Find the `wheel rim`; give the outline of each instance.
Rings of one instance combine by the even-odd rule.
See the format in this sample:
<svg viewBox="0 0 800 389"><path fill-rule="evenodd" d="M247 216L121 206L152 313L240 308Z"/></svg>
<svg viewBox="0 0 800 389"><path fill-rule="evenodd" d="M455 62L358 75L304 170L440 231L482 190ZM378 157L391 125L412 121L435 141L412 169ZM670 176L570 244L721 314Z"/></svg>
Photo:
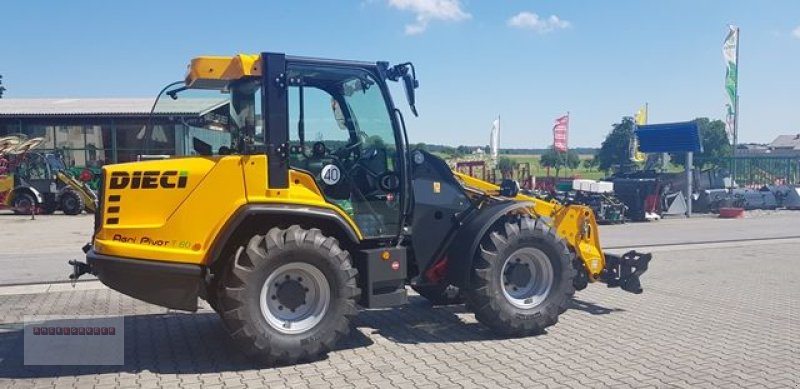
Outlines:
<svg viewBox="0 0 800 389"><path fill-rule="evenodd" d="M23 198L17 202L15 207L18 211L26 213L30 213L34 206L33 207L33 202L31 201L27 198Z"/></svg>
<svg viewBox="0 0 800 389"><path fill-rule="evenodd" d="M277 331L287 334L298 334L309 330L321 322L329 307L331 299L331 292L329 283L323 273L313 265L305 263L288 263L279 267L272 272L263 285L260 295L260 307L263 315L269 325Z"/></svg>
<svg viewBox="0 0 800 389"><path fill-rule="evenodd" d="M75 210L76 206L76 202L74 198L69 197L65 199L65 201L64 208L69 211L71 211Z"/></svg>
<svg viewBox="0 0 800 389"><path fill-rule="evenodd" d="M547 298L553 285L554 277L553 267L547 255L541 250L531 247L525 247L517 250L507 257L501 272L501 281L503 285L503 293L508 302L518 308L529 309L539 305Z"/></svg>

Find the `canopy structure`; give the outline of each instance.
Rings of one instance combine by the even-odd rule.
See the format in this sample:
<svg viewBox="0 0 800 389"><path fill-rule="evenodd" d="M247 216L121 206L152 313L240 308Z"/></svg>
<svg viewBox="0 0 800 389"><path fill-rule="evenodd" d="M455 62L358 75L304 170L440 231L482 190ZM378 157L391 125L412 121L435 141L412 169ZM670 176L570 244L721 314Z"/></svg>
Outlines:
<svg viewBox="0 0 800 389"><path fill-rule="evenodd" d="M693 194L692 186L693 180L692 176L693 166L693 153L703 151L700 133L696 121L668 123L636 126L635 133L639 142L639 150L648 153L667 153L686 152L686 194L685 192L686 204L685 211L687 216L691 216Z"/></svg>
<svg viewBox="0 0 800 389"><path fill-rule="evenodd" d="M643 152L652 153L675 152L703 152L700 134L696 121L686 122L668 123L637 126L635 132L639 142L639 150Z"/></svg>

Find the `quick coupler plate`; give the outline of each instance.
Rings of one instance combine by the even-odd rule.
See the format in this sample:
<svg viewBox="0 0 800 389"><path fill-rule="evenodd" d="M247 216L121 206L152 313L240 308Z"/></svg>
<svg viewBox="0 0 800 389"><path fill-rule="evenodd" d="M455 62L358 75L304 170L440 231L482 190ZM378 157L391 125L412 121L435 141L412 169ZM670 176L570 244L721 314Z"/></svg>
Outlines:
<svg viewBox="0 0 800 389"><path fill-rule="evenodd" d="M609 287L619 287L624 290L632 293L639 294L643 292L640 281L640 276L647 271L649 263L652 258L652 254L648 253L640 253L633 250L620 256L606 253L605 257L606 265L601 280L606 283Z"/></svg>

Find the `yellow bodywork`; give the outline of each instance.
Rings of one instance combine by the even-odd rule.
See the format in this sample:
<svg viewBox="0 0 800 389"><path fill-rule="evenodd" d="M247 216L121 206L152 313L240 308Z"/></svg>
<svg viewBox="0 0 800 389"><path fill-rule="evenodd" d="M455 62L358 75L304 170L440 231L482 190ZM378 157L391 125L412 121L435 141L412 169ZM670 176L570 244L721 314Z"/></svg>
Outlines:
<svg viewBox="0 0 800 389"><path fill-rule="evenodd" d="M535 205L527 210L530 214L537 217L545 218L551 226L556 229L557 234L568 243L583 262L592 281L597 280L605 266L605 257L600 246L599 233L593 210L589 207L576 205L564 206L557 202L550 202L520 194L514 198L519 201L531 202ZM455 171L454 175L468 187L491 193L499 190L498 186Z"/></svg>
<svg viewBox="0 0 800 389"><path fill-rule="evenodd" d="M361 240L360 231L350 217L339 208L326 202L310 175L290 170L290 187L286 190L270 190L267 185L267 157L263 155L246 156L191 157L104 166L105 177L103 196L103 227L94 238L95 250L99 253L124 257L197 264L208 264L209 248L225 224L239 208L247 203L285 203L310 206L334 210L346 219ZM113 173L164 172L175 171L186 175L186 187L147 189L135 188L112 189L110 181ZM166 182L174 186L178 176L169 176Z"/></svg>
<svg viewBox="0 0 800 389"><path fill-rule="evenodd" d="M11 194L14 187L14 176L10 174L6 175L0 175L0 205L6 206L11 204L12 198Z"/></svg>
<svg viewBox="0 0 800 389"><path fill-rule="evenodd" d="M327 202L312 177L306 173L290 170L289 189L269 189L267 181L267 157L263 155L246 156L191 157L104 166L106 179L103 195L103 226L95 237L95 251L106 255L196 264L207 264L213 239L219 235L225 223L245 204L262 204L273 203L303 205L332 210L342 216L355 231L359 240L364 238L351 217L338 207ZM532 215L544 218L574 250L584 263L592 280L597 280L605 265L604 256L600 247L597 226L592 209L582 206L565 206L518 194L515 200L531 202L535 205L527 211ZM147 189L126 187L121 189L112 189L108 179L116 173L161 172L176 171L186 176L185 187ZM468 187L489 192L498 191L497 186L460 173L453 173ZM177 176L169 176L166 182L174 184Z"/></svg>
<svg viewBox="0 0 800 389"><path fill-rule="evenodd" d="M232 81L238 80L252 76L260 76L262 71L261 67L260 55L252 55L240 54L235 56L203 56L194 58L190 63L185 81L186 86L193 89L210 89L221 90L226 89L228 84Z"/></svg>

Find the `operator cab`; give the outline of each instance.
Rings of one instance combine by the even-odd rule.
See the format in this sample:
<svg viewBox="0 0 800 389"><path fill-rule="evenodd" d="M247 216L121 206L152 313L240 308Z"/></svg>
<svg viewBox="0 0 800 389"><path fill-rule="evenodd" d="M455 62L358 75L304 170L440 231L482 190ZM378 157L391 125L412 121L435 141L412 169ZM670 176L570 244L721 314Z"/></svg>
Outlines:
<svg viewBox="0 0 800 389"><path fill-rule="evenodd" d="M259 56L213 57L201 57L193 61L185 83L175 83L161 91L173 99L158 99L152 110L175 99L192 98L221 92L230 95L230 118L221 127L228 136L216 136L216 143L209 142L210 137L192 137L195 155L268 154L268 186L272 189L288 188L288 169L304 172L312 176L328 202L337 206L355 221L365 238L393 238L399 236L408 206L403 206L408 196L405 130L391 99L386 80L403 81L414 113L414 90L417 84L411 63L389 67L387 63L324 60L265 53Z"/></svg>

